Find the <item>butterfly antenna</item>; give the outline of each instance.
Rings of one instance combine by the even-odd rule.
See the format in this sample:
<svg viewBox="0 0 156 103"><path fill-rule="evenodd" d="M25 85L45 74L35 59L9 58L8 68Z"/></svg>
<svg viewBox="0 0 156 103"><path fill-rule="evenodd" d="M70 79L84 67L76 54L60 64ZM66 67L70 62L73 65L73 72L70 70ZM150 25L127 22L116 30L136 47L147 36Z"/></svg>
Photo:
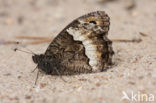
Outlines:
<svg viewBox="0 0 156 103"><path fill-rule="evenodd" d="M25 48L26 49L32 53L32 54L36 54L30 50L31 49Z"/></svg>
<svg viewBox="0 0 156 103"><path fill-rule="evenodd" d="M14 50L15 52L18 51L24 52L29 54L33 54L34 56L34 54L35 53L26 51L16 48Z"/></svg>
<svg viewBox="0 0 156 103"><path fill-rule="evenodd" d="M39 74L39 70L38 70L35 81L35 86L37 83L37 82Z"/></svg>
<svg viewBox="0 0 156 103"><path fill-rule="evenodd" d="M55 69L57 73L61 78L64 82L67 82L62 76L56 68L53 69Z"/></svg>

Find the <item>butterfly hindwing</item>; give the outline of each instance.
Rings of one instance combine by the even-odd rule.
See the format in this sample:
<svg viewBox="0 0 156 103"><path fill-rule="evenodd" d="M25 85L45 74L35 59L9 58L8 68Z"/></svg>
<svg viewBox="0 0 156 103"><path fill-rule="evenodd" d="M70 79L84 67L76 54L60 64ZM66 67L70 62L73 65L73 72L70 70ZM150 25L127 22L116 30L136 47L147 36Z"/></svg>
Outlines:
<svg viewBox="0 0 156 103"><path fill-rule="evenodd" d="M82 73L97 72L101 71L107 67L111 62L112 57L113 53L111 41L107 38L107 36L109 28L109 18L107 14L103 11L96 11L98 12L93 12L78 18L71 23L61 32L59 34L50 44L44 55L42 62L48 62L49 66L43 68L43 65L38 68L40 68L46 72L54 74L57 73L53 71L55 71L59 72L61 74L75 74Z"/></svg>

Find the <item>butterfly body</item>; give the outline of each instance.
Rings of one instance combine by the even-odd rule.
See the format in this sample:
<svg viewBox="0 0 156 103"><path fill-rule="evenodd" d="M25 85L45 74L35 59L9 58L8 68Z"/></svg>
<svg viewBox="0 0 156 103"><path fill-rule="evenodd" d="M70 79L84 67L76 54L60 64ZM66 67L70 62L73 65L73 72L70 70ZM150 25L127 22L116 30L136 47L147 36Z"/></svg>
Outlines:
<svg viewBox="0 0 156 103"><path fill-rule="evenodd" d="M62 75L70 75L84 73L98 72L102 71L108 67L112 62L113 51L112 47L112 43L107 37L110 23L109 22L109 18L107 14L103 11L96 11L98 12L93 12L86 15L80 17L76 19L61 31L57 37L51 42L45 53L45 54L38 55L34 55L33 57L33 61L38 64L38 68L45 72L45 73L55 75L61 74Z"/></svg>

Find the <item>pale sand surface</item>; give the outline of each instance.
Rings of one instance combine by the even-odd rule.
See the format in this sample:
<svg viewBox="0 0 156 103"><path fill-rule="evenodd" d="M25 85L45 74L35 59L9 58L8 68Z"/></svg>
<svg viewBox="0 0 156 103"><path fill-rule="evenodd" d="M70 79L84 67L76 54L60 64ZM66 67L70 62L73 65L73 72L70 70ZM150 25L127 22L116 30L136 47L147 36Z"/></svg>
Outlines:
<svg viewBox="0 0 156 103"><path fill-rule="evenodd" d="M133 101L121 100L123 90L131 98L131 91L135 94L151 94L155 96L155 101L148 103L156 103L156 0L136 0L136 7L131 10L126 10L129 0L117 0L110 2L105 2L101 3L100 0L0 0L0 70L0 103L131 103L145 103L146 98L142 101ZM16 40L14 37L18 35L43 36L55 37L64 27L74 19L86 13L98 10L104 10L111 17L111 24L109 34L109 39L129 39L138 38L143 40L139 43L113 43L113 47L115 52L114 60L115 64L112 68L104 72L92 74L85 74L73 76L64 76L63 78L69 82L64 82L60 77L41 74L39 77L37 85L34 87L34 83L36 76L36 71L33 73L30 72L37 66L32 61L32 55L21 52L14 52L11 48L17 47L22 48L21 45L3 45L3 40ZM33 45L26 45L26 47L37 53L44 53L49 43L43 43L45 44ZM139 32L147 33L147 36L140 35ZM25 43L26 40L17 40Z"/></svg>

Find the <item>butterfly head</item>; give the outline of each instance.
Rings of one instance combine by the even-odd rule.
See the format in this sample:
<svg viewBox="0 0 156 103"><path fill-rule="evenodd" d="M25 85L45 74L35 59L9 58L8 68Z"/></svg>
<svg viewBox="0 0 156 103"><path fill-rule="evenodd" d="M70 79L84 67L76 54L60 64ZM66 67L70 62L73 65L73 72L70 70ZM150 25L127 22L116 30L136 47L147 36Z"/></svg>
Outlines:
<svg viewBox="0 0 156 103"><path fill-rule="evenodd" d="M37 64L38 66L37 65L38 69L44 70L42 71L47 71L49 67L49 64L47 60L46 60L44 55L42 54L38 55L36 54L32 56L32 58L33 62Z"/></svg>
<svg viewBox="0 0 156 103"><path fill-rule="evenodd" d="M58 67L58 63L60 63L56 61L59 61L55 58L50 58L47 56L43 54L38 55L36 54L32 56L32 58L33 62L37 64L38 69L42 70L43 71L48 74L53 73L55 70L52 68L57 68Z"/></svg>
<svg viewBox="0 0 156 103"><path fill-rule="evenodd" d="M41 62L44 57L44 55L42 54L38 55L36 54L32 56L32 58L33 62L37 64Z"/></svg>

